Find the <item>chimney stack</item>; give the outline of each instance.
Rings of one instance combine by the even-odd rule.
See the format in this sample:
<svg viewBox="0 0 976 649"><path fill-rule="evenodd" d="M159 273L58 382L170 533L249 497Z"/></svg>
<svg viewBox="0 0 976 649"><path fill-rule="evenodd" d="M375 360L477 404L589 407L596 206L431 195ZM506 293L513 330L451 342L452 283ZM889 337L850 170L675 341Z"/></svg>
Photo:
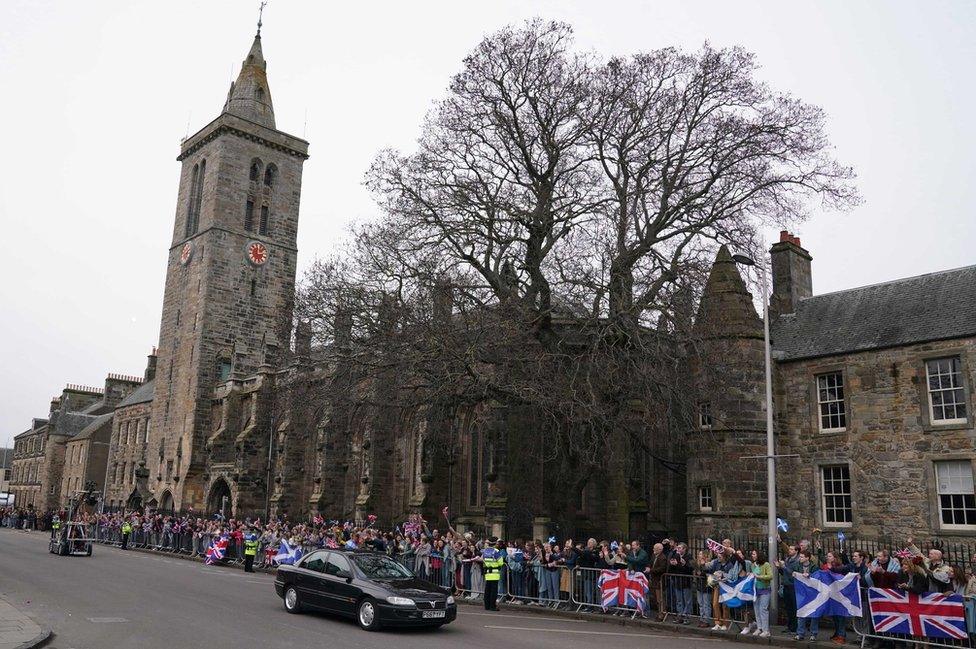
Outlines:
<svg viewBox="0 0 976 649"><path fill-rule="evenodd" d="M774 316L795 313L800 301L813 295L812 286L811 256L807 250L802 247L800 238L785 230L781 230L779 242L773 245L770 250L772 271L772 294L770 302L770 312Z"/></svg>
<svg viewBox="0 0 976 649"><path fill-rule="evenodd" d="M155 378L157 363L157 348L154 346L151 353L148 357L147 364L144 376L144 382L149 382Z"/></svg>

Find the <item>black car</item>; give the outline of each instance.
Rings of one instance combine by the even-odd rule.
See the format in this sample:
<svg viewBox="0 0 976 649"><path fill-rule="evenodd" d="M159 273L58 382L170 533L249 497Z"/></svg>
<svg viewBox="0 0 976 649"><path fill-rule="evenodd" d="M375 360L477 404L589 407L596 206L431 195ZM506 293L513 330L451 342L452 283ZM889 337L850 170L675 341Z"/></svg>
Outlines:
<svg viewBox="0 0 976 649"><path fill-rule="evenodd" d="M384 626L442 626L456 619L457 610L454 598L444 589L417 578L403 565L386 555L368 551L331 549L312 551L294 565L278 566L275 579L275 590L289 613L298 613L308 607L355 618L363 629L372 631Z"/></svg>

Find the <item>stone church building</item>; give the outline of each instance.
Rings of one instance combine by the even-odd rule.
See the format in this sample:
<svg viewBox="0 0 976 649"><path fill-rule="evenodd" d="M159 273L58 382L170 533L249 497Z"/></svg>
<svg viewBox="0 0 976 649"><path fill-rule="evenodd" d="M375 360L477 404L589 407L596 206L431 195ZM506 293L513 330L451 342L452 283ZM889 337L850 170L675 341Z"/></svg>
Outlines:
<svg viewBox="0 0 976 649"><path fill-rule="evenodd" d="M116 380L101 391L67 389L44 418L16 437L12 485L19 503L47 509L64 503L74 489L99 475L107 506L235 515L346 518L375 514L391 526L416 511L435 521L444 505L453 512L452 523L497 534L544 537L551 533L715 535L735 531L764 531L766 486L765 455L764 345L762 320L735 258L720 248L694 318L702 352L690 359L687 372L700 398L693 428L607 468L605 479L591 481L575 501L574 529L559 528L550 506L554 488L537 466L521 466L519 456L488 440L514 440L536 425L529 414L490 407L444 413L432 406L406 411L362 405L296 403L282 397L304 383L345 380L340 350L312 350L307 332L292 330L302 169L310 144L277 128L261 38L257 33L219 116L181 144L181 173L167 263L159 340L142 379ZM794 529L848 529L866 536L887 534L893 527L942 536L976 535L973 393L976 376L976 266L822 295L813 295L811 254L787 231L772 248L770 310L777 454L793 456L779 459L778 509ZM458 446L439 456L428 442L433 427L451 427ZM631 416L635 426L655 426L656 413L636 406Z"/></svg>

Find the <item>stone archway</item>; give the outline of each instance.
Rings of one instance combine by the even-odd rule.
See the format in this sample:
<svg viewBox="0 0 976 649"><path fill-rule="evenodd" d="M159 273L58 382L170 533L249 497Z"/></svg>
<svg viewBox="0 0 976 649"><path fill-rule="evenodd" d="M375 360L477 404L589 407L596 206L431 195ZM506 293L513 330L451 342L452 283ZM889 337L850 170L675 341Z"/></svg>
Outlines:
<svg viewBox="0 0 976 649"><path fill-rule="evenodd" d="M162 513L169 513L173 512L174 506L174 501L172 493L167 489L162 494L159 501L158 510Z"/></svg>
<svg viewBox="0 0 976 649"><path fill-rule="evenodd" d="M207 515L222 513L229 517L232 512L233 503L231 490L225 478L219 477L212 483L207 501Z"/></svg>

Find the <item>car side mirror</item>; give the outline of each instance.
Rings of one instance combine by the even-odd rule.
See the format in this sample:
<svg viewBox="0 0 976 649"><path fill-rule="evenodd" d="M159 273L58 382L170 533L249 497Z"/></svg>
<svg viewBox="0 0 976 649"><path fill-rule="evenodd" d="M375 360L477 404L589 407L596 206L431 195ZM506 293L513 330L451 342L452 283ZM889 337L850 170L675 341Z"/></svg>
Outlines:
<svg viewBox="0 0 976 649"><path fill-rule="evenodd" d="M344 570L339 572L337 576L342 579L344 579L348 581L352 581L352 576L350 572Z"/></svg>

